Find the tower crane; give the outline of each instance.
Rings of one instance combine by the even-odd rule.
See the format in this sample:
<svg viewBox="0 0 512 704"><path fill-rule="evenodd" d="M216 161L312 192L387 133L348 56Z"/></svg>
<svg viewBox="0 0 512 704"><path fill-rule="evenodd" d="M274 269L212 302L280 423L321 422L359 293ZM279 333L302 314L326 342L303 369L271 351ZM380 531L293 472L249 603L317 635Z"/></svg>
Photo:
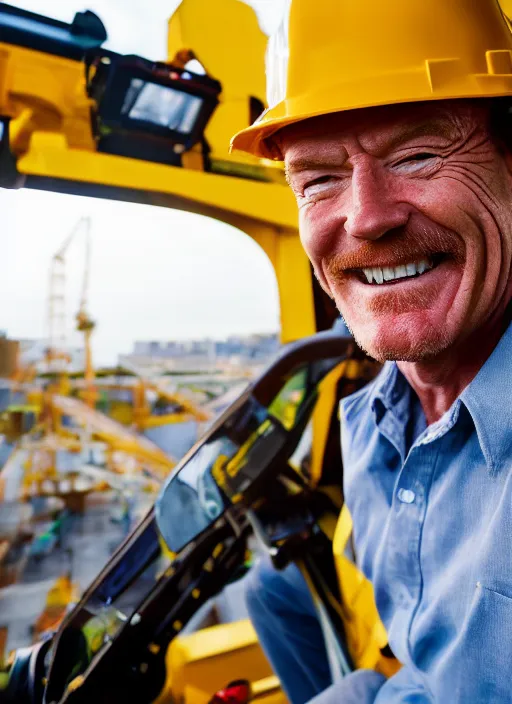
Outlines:
<svg viewBox="0 0 512 704"><path fill-rule="evenodd" d="M69 354L67 348L66 303L66 255L70 245L84 226L88 233L89 225L89 218L84 217L79 219L72 230L52 258L50 267L48 309L48 329L49 345L47 351L47 358L49 370L58 373L63 373L69 360Z"/></svg>
<svg viewBox="0 0 512 704"><path fill-rule="evenodd" d="M97 393L95 386L95 375L92 360L91 336L96 324L87 313L87 304L89 288L91 250L90 227L90 218L86 218L87 223L86 236L86 249L84 273L82 287L82 292L79 309L76 316L77 330L84 333L85 364L84 375L85 389L84 400L89 407L94 408L96 403Z"/></svg>
<svg viewBox="0 0 512 704"><path fill-rule="evenodd" d="M66 305L66 255L71 244L82 231L85 236L85 262L81 296L79 308L76 318L77 330L84 333L85 343L85 400L89 406L94 406L96 395L94 384L94 371L92 363L91 336L95 324L87 312L87 300L89 287L90 269L90 232L91 222L90 217L82 217L78 221L57 252L53 256L50 269L49 304L48 314L49 344L47 352L48 369L62 377L70 360L67 344Z"/></svg>

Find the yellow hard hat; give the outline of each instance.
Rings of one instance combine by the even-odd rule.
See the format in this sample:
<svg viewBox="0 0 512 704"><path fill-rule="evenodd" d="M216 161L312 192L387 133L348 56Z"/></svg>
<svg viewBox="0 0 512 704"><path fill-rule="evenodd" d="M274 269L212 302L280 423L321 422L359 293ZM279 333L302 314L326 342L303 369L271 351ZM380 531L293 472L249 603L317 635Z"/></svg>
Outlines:
<svg viewBox="0 0 512 704"><path fill-rule="evenodd" d="M252 126L238 133L232 140L232 148L269 158L281 158L269 137L282 127L314 116L365 107L429 100L490 97L512 95L512 31L497 0L288 0L281 25L270 39L267 51L267 87L269 107Z"/></svg>

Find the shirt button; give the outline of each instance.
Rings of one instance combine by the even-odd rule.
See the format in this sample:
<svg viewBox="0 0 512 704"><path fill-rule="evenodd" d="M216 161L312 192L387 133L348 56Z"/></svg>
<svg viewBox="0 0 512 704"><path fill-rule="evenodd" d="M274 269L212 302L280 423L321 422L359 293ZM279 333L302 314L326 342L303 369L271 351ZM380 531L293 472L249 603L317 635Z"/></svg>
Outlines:
<svg viewBox="0 0 512 704"><path fill-rule="evenodd" d="M416 495L414 491L408 489L400 488L397 495L399 500L403 503L407 504L411 504L415 501Z"/></svg>

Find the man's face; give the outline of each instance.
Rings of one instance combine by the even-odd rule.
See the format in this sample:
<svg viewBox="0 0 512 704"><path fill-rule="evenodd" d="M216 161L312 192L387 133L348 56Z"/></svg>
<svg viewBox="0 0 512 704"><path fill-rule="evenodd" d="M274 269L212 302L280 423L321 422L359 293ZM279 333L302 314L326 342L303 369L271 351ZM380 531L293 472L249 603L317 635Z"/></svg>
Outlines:
<svg viewBox="0 0 512 704"><path fill-rule="evenodd" d="M299 204L301 240L323 288L334 300L360 345L376 359L418 361L431 358L458 344L503 310L511 295L510 287L512 250L512 184L510 155L498 147L489 129L489 106L464 100L367 109L317 118L283 129L277 138L285 160L287 176Z"/></svg>

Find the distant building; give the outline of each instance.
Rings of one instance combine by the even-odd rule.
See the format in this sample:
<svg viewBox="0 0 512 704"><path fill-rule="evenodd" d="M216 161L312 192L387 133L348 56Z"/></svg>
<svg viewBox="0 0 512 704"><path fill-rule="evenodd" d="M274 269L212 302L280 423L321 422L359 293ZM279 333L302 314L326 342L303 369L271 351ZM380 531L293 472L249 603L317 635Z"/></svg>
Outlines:
<svg viewBox="0 0 512 704"><path fill-rule="evenodd" d="M134 345L133 355L138 356L150 356L150 346L149 348L150 343L146 341L137 341Z"/></svg>
<svg viewBox="0 0 512 704"><path fill-rule="evenodd" d="M137 364L142 364L160 362L168 368L209 368L227 363L239 366L245 366L264 363L272 358L277 352L279 348L279 336L275 334L255 334L247 336L234 335L222 340L205 339L199 340L169 341L135 341L132 355L123 355L118 362L122 365L122 359Z"/></svg>

